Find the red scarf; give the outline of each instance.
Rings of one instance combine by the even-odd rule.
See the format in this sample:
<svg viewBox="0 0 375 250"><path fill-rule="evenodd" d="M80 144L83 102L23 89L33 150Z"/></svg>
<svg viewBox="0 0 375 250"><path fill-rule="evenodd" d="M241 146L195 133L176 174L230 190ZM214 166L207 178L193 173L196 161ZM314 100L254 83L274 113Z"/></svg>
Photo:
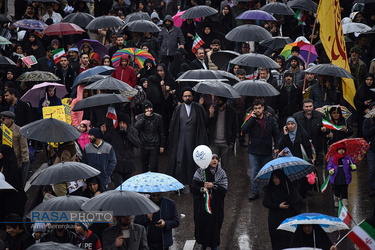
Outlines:
<svg viewBox="0 0 375 250"><path fill-rule="evenodd" d="M346 152L342 155L338 154L337 151L336 152L333 156L333 162L337 167L338 165L338 161L346 156L347 156L347 152L345 151Z"/></svg>

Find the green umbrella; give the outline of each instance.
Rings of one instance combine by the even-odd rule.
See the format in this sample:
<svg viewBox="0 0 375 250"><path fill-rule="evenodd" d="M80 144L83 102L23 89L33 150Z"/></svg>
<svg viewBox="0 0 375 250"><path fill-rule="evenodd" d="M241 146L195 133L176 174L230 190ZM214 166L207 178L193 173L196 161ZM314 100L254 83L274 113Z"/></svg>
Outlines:
<svg viewBox="0 0 375 250"><path fill-rule="evenodd" d="M11 42L4 37L2 36L0 36L0 45L6 45L13 44Z"/></svg>
<svg viewBox="0 0 375 250"><path fill-rule="evenodd" d="M27 72L18 77L17 81L24 81L43 82L57 82L61 79L54 74L49 72L43 71L30 71L32 72Z"/></svg>

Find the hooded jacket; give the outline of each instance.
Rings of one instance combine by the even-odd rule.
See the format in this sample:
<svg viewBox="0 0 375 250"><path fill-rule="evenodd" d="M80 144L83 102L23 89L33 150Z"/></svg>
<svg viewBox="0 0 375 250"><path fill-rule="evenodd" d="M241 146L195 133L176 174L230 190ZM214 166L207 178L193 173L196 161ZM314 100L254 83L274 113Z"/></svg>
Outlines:
<svg viewBox="0 0 375 250"><path fill-rule="evenodd" d="M135 87L137 80L135 72L133 68L129 66L129 56L126 54L122 54L121 57L120 65L116 67L116 70L112 73L112 77L113 77L126 83L132 87ZM124 69L121 65L121 61L123 60L128 60L128 64Z"/></svg>
<svg viewBox="0 0 375 250"><path fill-rule="evenodd" d="M177 51L178 47L178 45L184 45L185 43L185 39L183 34L180 28L175 26L172 17L168 14L163 21L164 26L161 30L158 37L158 41L160 45L161 49L161 53L159 54L166 56L173 56L176 51ZM165 26L165 22L168 20L172 22L170 29L169 29Z"/></svg>

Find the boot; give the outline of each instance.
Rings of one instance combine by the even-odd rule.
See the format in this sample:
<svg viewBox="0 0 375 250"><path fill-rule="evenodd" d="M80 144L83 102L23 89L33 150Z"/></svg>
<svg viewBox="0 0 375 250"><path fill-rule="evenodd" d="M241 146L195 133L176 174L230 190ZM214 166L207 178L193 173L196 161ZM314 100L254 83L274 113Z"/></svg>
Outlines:
<svg viewBox="0 0 375 250"><path fill-rule="evenodd" d="M339 198L335 196L334 197L334 205L336 208L339 207Z"/></svg>
<svg viewBox="0 0 375 250"><path fill-rule="evenodd" d="M341 200L343 205L347 208L348 208L349 202L348 204L348 199L343 199Z"/></svg>

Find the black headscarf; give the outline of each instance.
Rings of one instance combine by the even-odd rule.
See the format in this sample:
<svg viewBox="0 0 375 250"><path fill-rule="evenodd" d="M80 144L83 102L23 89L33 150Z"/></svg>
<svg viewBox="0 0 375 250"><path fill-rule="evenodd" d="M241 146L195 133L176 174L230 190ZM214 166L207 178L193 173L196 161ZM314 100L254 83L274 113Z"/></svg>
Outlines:
<svg viewBox="0 0 375 250"><path fill-rule="evenodd" d="M160 85L157 80L156 76L152 75L148 77L148 86L146 90L145 90L147 97L147 98L154 106L159 105L162 101L163 96L162 91Z"/></svg>
<svg viewBox="0 0 375 250"><path fill-rule="evenodd" d="M298 225L296 230L292 237L290 247L294 248L301 247L314 247L314 233L315 235L315 247L319 249L328 250L329 250L332 245L332 243L325 231L318 225L312 225L313 229L312 233L308 235L303 230L303 225Z"/></svg>
<svg viewBox="0 0 375 250"><path fill-rule="evenodd" d="M356 107L364 110L365 109L367 108L364 104L365 101L370 100L375 101L375 92L371 91L371 89L375 88L375 78L373 74L369 73L368 73L364 79L366 79L365 80L358 88L354 99ZM373 80L373 82L371 86L368 86L365 82L368 77L371 77Z"/></svg>
<svg viewBox="0 0 375 250"><path fill-rule="evenodd" d="M156 66L158 67L161 66L164 70L164 79L163 79L158 75L160 74L156 74L156 77L159 84L161 80L164 80L165 86L170 86L171 89L175 89L175 81L173 77L169 71L167 67L164 63L160 63Z"/></svg>
<svg viewBox="0 0 375 250"><path fill-rule="evenodd" d="M156 67L152 59L147 58L144 63L144 67L139 71L140 77L141 78L147 78L152 75L156 76L157 72L156 71ZM147 63L151 63L152 67L151 65L150 69L147 68L146 64L149 64Z"/></svg>
<svg viewBox="0 0 375 250"><path fill-rule="evenodd" d="M94 183L98 184L98 190L101 194L103 192L103 188L99 178L96 176L93 177L86 180L86 182L87 185L90 183ZM88 198L90 198L94 197L95 193L92 192L88 186L86 188L81 195Z"/></svg>
<svg viewBox="0 0 375 250"><path fill-rule="evenodd" d="M18 169L17 159L13 149L9 146L1 143L0 148L0 152L3 156L3 157L0 161L0 169L2 169L2 173L3 173L7 182L19 191L23 189L23 184L22 177L19 167Z"/></svg>
<svg viewBox="0 0 375 250"><path fill-rule="evenodd" d="M175 52L173 61L170 66L170 72L172 76L176 79L178 74L179 72L180 74L180 68L182 64L186 64L186 62L183 58L181 53L178 51L176 52Z"/></svg>

